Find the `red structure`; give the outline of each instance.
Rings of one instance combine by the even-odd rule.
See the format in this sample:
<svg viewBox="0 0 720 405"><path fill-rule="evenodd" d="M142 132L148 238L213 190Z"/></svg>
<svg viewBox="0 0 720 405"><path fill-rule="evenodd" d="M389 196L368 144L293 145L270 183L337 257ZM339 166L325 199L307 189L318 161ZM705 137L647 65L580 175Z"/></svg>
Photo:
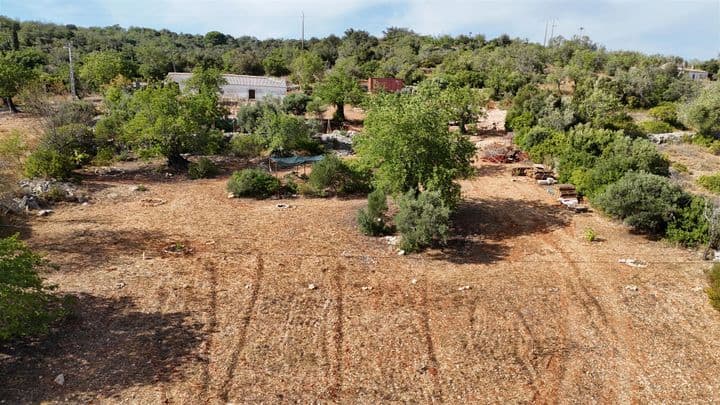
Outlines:
<svg viewBox="0 0 720 405"><path fill-rule="evenodd" d="M368 78L368 92L374 93L383 90L389 92L397 92L401 91L404 87L404 83L402 80L393 78Z"/></svg>

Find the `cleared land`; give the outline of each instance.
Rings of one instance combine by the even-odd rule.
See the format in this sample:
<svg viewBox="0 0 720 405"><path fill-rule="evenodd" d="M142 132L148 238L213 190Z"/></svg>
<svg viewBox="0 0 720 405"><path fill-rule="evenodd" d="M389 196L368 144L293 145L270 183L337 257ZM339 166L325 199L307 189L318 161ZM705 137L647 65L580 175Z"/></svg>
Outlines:
<svg viewBox="0 0 720 405"><path fill-rule="evenodd" d="M573 216L557 206L552 195L529 179L512 179L509 166L478 163L478 177L463 182L464 202L456 215L454 236L447 248L411 256L398 256L384 240L360 236L355 227L355 213L365 202L359 199L301 199L286 201L291 209L277 209L277 202L227 198L224 178L213 180L95 178L85 181L96 197L91 206L63 205L52 216L32 219L27 235L30 244L60 266L48 276L63 292L79 295L78 316L55 336L33 344L0 351L0 397L12 402L46 401L153 403L328 401L374 403L380 401L439 402L705 402L720 399L720 315L709 306L703 289L706 285L698 253L647 240L594 213ZM192 254L178 256L162 252L176 242L192 249ZM582 239L585 228L592 227L603 240L591 243ZM623 257L647 261L647 267L637 268L618 263ZM132 184L147 184L146 193L130 191ZM64 387L51 382L61 372L66 376Z"/></svg>

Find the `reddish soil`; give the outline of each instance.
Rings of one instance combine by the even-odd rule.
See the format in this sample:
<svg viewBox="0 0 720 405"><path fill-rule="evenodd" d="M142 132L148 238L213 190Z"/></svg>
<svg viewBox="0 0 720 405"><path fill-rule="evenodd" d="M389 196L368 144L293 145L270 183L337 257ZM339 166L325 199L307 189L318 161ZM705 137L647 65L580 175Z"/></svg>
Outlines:
<svg viewBox="0 0 720 405"><path fill-rule="evenodd" d="M32 219L25 235L31 245L60 267L46 276L63 292L79 296L77 316L46 339L0 350L0 397L9 402L142 403L310 402L587 403L711 402L720 398L720 314L707 303L703 270L708 267L698 253L630 234L626 228L595 213L573 215L559 207L547 190L527 178L511 178L509 165L479 163L477 177L462 183L464 201L456 214L454 234L447 247L416 255L400 256L381 239L361 236L355 225L356 210L365 204L361 199L295 199L286 201L227 199L225 180L130 180L97 178L85 181L96 197L90 206L63 205L51 216ZM623 257L647 261L647 267L637 268L618 263ZM592 228L602 240L590 243L582 238L586 228ZM178 243L192 252L171 255L163 251ZM148 192L130 191L131 184L145 183ZM60 387L51 381L62 372L66 383ZM289 210L276 207L279 202L290 204Z"/></svg>

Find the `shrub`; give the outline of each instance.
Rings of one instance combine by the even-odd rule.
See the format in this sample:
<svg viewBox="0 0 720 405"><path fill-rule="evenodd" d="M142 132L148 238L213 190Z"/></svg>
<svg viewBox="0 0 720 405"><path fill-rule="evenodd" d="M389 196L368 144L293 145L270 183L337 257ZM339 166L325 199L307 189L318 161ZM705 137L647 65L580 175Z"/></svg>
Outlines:
<svg viewBox="0 0 720 405"><path fill-rule="evenodd" d="M59 180L64 180L70 177L75 166L70 156L62 154L52 149L41 148L32 153L27 159L25 163L25 174L31 178L51 178Z"/></svg>
<svg viewBox="0 0 720 405"><path fill-rule="evenodd" d="M385 215L388 208L386 194L381 190L376 190L368 195L368 203L367 207L358 211L357 221L362 233L369 236L377 236L382 235L388 232L388 228Z"/></svg>
<svg viewBox="0 0 720 405"><path fill-rule="evenodd" d="M706 201L703 197L697 196L692 196L689 202L679 208L668 225L666 232L666 237L671 241L679 243L684 246L692 247L708 243L709 239L709 224L707 218L705 217Z"/></svg>
<svg viewBox="0 0 720 405"><path fill-rule="evenodd" d="M68 155L86 155L87 157L94 156L96 152L96 145L93 133L91 128L82 124L68 124L63 126L48 130L41 139L41 147L54 150L61 154Z"/></svg>
<svg viewBox="0 0 720 405"><path fill-rule="evenodd" d="M666 178L652 174L631 172L626 175L616 183L609 185L603 194L598 197L596 203L607 213L622 220L629 225L639 231L660 234L664 232L668 224L681 208L690 202L690 197L678 186L672 183Z"/></svg>
<svg viewBox="0 0 720 405"><path fill-rule="evenodd" d="M351 166L335 155L326 155L324 159L313 164L311 173L309 177L309 184L323 196L328 190L334 194L350 194L364 192L368 192L369 186L370 174L356 165Z"/></svg>
<svg viewBox="0 0 720 405"><path fill-rule="evenodd" d="M238 157L247 158L252 158L260 156L265 148L265 141L261 136L240 134L233 137L230 144L230 149L232 154Z"/></svg>
<svg viewBox="0 0 720 405"><path fill-rule="evenodd" d="M434 240L446 241L449 229L449 220L450 210L444 203L439 193L428 191L416 195L416 191L412 190L398 198L397 203L399 210L394 219L398 230L402 234L401 248L407 252L415 252L430 245Z"/></svg>
<svg viewBox="0 0 720 405"><path fill-rule="evenodd" d="M105 166L111 164L115 158L115 150L111 147L101 147L97 152L92 162L94 165L101 166Z"/></svg>
<svg viewBox="0 0 720 405"><path fill-rule="evenodd" d="M675 127L681 126L678 120L677 107L673 104L664 104L656 107L652 108L648 111L649 115L655 119L666 123Z"/></svg>
<svg viewBox="0 0 720 405"><path fill-rule="evenodd" d="M55 297L50 294L52 288L44 284L36 269L45 263L42 259L19 240L17 236L0 239L0 341L47 332L50 324L65 314L65 310L59 305Z"/></svg>
<svg viewBox="0 0 720 405"><path fill-rule="evenodd" d="M188 174L191 179L211 178L216 176L218 173L218 167L210 159L206 157L202 157L196 162L191 162L189 165Z"/></svg>
<svg viewBox="0 0 720 405"><path fill-rule="evenodd" d="M228 181L227 188L235 197L244 197L267 198L277 193L280 188L280 181L271 174L265 171L258 169L245 169L234 173Z"/></svg>
<svg viewBox="0 0 720 405"><path fill-rule="evenodd" d="M689 168L685 165L679 162L673 162L670 167L679 173L690 173Z"/></svg>
<svg viewBox="0 0 720 405"><path fill-rule="evenodd" d="M711 304L715 309L720 310L720 263L715 263L708 273L708 281L709 285L706 291L708 297Z"/></svg>
<svg viewBox="0 0 720 405"><path fill-rule="evenodd" d="M720 172L712 175L705 175L698 177L697 183L713 193L720 193Z"/></svg>
<svg viewBox="0 0 720 405"><path fill-rule="evenodd" d="M77 124L85 126L92 126L94 122L97 112L93 104L87 101L77 101L64 102L59 105L56 109L48 118L48 127L52 129L72 124Z"/></svg>
<svg viewBox="0 0 720 405"><path fill-rule="evenodd" d="M645 133L650 134L655 134L670 133L674 131L674 128L669 124L665 122L661 121L656 121L652 120L650 121L646 121L639 123L640 127Z"/></svg>
<svg viewBox="0 0 720 405"><path fill-rule="evenodd" d="M311 97L303 93L291 93L286 96L283 100L283 108L286 113L290 113L296 115L304 115L307 109L307 105L312 99Z"/></svg>
<svg viewBox="0 0 720 405"><path fill-rule="evenodd" d="M597 234L594 229L590 228L586 228L584 232L584 237L588 242L592 242L596 240L597 238Z"/></svg>

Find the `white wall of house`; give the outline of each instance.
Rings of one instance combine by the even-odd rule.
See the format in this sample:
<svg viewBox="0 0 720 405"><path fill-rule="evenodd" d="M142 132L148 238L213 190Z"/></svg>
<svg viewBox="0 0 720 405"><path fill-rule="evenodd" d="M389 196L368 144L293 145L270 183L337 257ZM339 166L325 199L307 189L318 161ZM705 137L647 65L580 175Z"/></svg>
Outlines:
<svg viewBox="0 0 720 405"><path fill-rule="evenodd" d="M250 100L250 91L254 90L256 100L261 100L267 97L284 98L287 92L286 88L268 87L257 87L238 85L224 85L222 88L222 98L226 100L237 100L241 101Z"/></svg>

